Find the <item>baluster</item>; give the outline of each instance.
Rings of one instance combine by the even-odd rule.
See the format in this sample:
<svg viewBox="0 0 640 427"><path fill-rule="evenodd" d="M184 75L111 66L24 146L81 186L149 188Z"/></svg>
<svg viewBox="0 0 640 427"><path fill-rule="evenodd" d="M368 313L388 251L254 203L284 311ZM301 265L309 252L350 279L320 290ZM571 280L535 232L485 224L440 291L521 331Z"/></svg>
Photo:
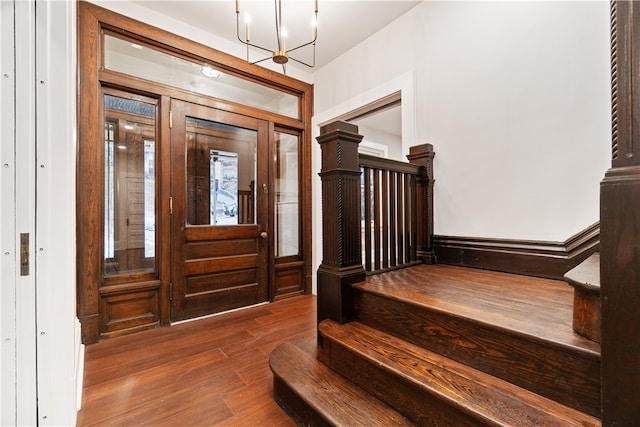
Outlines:
<svg viewBox="0 0 640 427"><path fill-rule="evenodd" d="M371 226L372 216L371 205L372 207L371 180L371 169L367 167L364 170L363 184L364 192L364 233L365 249L364 253L365 257L365 271L371 271L372 265L371 257L372 253L372 243L371 238L372 231Z"/></svg>
<svg viewBox="0 0 640 427"><path fill-rule="evenodd" d="M397 173L397 212L396 231L398 242L397 240L398 255L397 253L398 260L398 264L403 264L407 262L404 255L404 240L405 228L407 225L404 216L404 186L403 184L406 174L402 173Z"/></svg>
<svg viewBox="0 0 640 427"><path fill-rule="evenodd" d="M389 267L395 267L397 264L396 256L397 257L397 238L396 201L396 172L392 171L388 172L389 182L389 222L388 220L389 228Z"/></svg>

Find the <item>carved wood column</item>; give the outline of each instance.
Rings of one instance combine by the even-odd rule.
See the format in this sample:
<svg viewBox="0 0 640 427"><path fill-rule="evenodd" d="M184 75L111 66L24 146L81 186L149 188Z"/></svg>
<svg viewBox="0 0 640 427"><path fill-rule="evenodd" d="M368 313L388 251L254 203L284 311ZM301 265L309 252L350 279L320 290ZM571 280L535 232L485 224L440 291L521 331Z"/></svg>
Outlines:
<svg viewBox="0 0 640 427"><path fill-rule="evenodd" d="M318 322L328 318L343 323L353 320L353 293L352 284L365 280L365 272L362 265L361 242L360 171L358 159L358 146L363 137L358 135L358 126L344 122L334 122L321 128L321 134L317 139L322 149L322 163L320 175L322 182L323 258L317 273L318 313Z"/></svg>
<svg viewBox="0 0 640 427"><path fill-rule="evenodd" d="M435 263L435 256L433 246L433 235L434 231L433 214L433 186L434 182L433 165L433 159L435 155L432 144L424 144L422 145L410 147L410 152L407 156L410 163L422 166L422 173L420 178L417 183L416 199L417 213L417 256L423 263L430 264Z"/></svg>
<svg viewBox="0 0 640 427"><path fill-rule="evenodd" d="M640 24L640 3L628 1L613 1L611 5L612 95L612 167L607 172L601 184L601 218L600 225L602 324L601 355L603 426L622 426L637 425L640 408Z"/></svg>

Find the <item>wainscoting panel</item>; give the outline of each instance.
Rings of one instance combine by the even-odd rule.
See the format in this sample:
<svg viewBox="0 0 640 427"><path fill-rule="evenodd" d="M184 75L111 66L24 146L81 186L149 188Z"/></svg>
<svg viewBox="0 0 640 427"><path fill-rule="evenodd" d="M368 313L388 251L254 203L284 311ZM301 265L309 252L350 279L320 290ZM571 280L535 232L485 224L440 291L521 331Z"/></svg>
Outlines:
<svg viewBox="0 0 640 427"><path fill-rule="evenodd" d="M598 222L563 242L532 241L450 236L434 236L434 246L437 263L478 268L547 278L562 279L563 275L599 249L600 224Z"/></svg>

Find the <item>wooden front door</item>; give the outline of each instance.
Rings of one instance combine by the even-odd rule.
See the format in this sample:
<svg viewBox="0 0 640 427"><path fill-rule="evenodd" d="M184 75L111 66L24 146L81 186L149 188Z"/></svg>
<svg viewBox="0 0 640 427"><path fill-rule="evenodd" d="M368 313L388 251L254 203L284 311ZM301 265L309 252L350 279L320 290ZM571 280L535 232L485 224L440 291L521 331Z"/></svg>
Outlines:
<svg viewBox="0 0 640 427"><path fill-rule="evenodd" d="M269 234L268 207L268 122L174 99L171 104L171 248L171 321L177 321L268 301Z"/></svg>

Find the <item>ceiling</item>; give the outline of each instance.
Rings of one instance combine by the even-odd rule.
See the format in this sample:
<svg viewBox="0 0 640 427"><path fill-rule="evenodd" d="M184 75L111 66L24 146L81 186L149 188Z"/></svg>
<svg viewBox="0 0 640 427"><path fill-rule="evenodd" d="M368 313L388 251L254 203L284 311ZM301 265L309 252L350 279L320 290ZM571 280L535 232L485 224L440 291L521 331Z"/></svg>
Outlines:
<svg viewBox="0 0 640 427"><path fill-rule="evenodd" d="M388 0L318 0L318 35L316 49L316 68L321 67L367 38L421 2L422 1ZM241 43L237 40L235 4L235 0L189 1L145 0L135 0L140 5L226 39ZM275 1L239 0L240 18L240 34L244 39L245 33L244 16L247 12L251 16L250 35L251 42L275 50ZM311 40L312 36L311 20L313 15L314 0L282 0L282 20L288 31L290 39L287 43L288 49ZM305 62L313 62L312 48L307 47L295 53ZM258 53L252 60L262 59Z"/></svg>

